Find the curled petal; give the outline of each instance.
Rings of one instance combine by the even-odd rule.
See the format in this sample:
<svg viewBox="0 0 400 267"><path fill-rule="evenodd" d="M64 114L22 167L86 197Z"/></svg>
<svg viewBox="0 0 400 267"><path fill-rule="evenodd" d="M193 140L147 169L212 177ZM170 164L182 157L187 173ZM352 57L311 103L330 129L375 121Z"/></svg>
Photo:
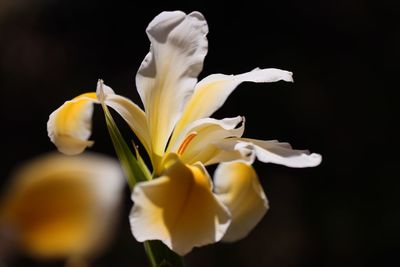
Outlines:
<svg viewBox="0 0 400 267"><path fill-rule="evenodd" d="M174 153L170 155L165 162L166 168L162 176L151 181L138 183L134 189L132 196L134 204L130 217L131 229L134 236L139 242L156 239L161 241L178 254L185 255L195 247L201 246L219 241L223 236L230 222L230 214L224 205L216 198L212 192L212 185L211 180L204 168L200 164L189 166L183 164Z"/></svg>
<svg viewBox="0 0 400 267"><path fill-rule="evenodd" d="M162 155L171 133L180 115L187 100L191 95L197 82L197 77L202 68L204 58L207 52L207 48L208 44L206 36L208 32L208 26L203 16L199 12L194 12L187 15L179 11L173 12L163 12L156 17L149 25L147 29L147 34L151 42L150 51L145 58L140 67L136 77L137 88L144 105L147 116L152 140L153 150L157 155Z"/></svg>
<svg viewBox="0 0 400 267"><path fill-rule="evenodd" d="M198 83L192 96L186 106L181 118L178 122L175 131L179 132L188 124L198 119L208 117L221 107L232 92L241 82L255 82L259 83L264 82L275 82L280 80L289 81L287 82L293 81L291 72L278 69L261 69L257 68L249 72L237 75L214 74L205 78Z"/></svg>
<svg viewBox="0 0 400 267"><path fill-rule="evenodd" d="M247 143L243 142L238 142L237 138L229 138L215 144L214 145L216 149L216 153L206 163L206 165L209 165L224 162L237 161L241 161L248 164L252 164L256 158L253 147Z"/></svg>
<svg viewBox="0 0 400 267"><path fill-rule="evenodd" d="M84 151L87 147L92 145L93 141L88 140L91 134L91 122L93 110L93 103L98 103L96 94L93 92L83 94L69 101L67 101L50 115L47 124L47 129L50 140L55 144L60 152L70 155L78 154Z"/></svg>
<svg viewBox="0 0 400 267"><path fill-rule="evenodd" d="M106 105L114 109L126 121L150 154L150 138L145 113L135 104L127 98L115 94L111 88L103 84L103 81L99 80L97 88L97 92L85 93L69 101L67 101L50 115L47 124L47 129L50 139L56 146L60 152L69 155L74 155L82 153L86 148L95 142L88 140L91 134L93 109L93 103L99 104L101 98Z"/></svg>
<svg viewBox="0 0 400 267"><path fill-rule="evenodd" d="M267 199L257 176L252 166L246 164L242 162L221 163L216 170L214 178L215 191L219 200L221 200L228 208L231 213L232 219L231 223L227 231L222 240L230 242L238 240L248 235L249 232L255 227L265 214L269 207Z"/></svg>
<svg viewBox="0 0 400 267"><path fill-rule="evenodd" d="M0 228L14 233L15 242L33 256L49 258L60 257L88 256L99 251L109 240L115 220L122 194L124 183L123 175L119 166L118 162L106 157L88 153L84 156L66 156L58 154L46 155L28 163L18 170L12 178L12 183L2 204L0 216Z"/></svg>

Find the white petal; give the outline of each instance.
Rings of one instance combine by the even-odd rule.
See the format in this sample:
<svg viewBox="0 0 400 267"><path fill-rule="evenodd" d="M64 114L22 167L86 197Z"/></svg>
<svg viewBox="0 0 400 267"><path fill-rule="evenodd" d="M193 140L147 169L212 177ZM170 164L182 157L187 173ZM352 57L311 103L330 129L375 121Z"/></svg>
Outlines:
<svg viewBox="0 0 400 267"><path fill-rule="evenodd" d="M145 58L140 67L136 77L136 84L147 114L154 152L159 155L163 154L165 147L176 122L180 116L184 106L193 91L197 81L197 77L202 68L204 58L207 52L207 42L206 35L208 32L208 26L203 16L199 12L194 12L188 15L179 11L173 12L163 12L156 17L149 25L147 29L147 34L151 42L150 51Z"/></svg>
<svg viewBox="0 0 400 267"><path fill-rule="evenodd" d="M320 164L322 160L322 155L315 153L311 153L307 150L294 150L289 143L282 143L275 140L270 140L268 141L244 138L229 138L222 141L215 145L219 148L219 154L217 154L206 164L211 164L236 160L240 160L248 164L252 164L256 158L265 163L273 163L290 167L300 168L307 167L314 167Z"/></svg>
<svg viewBox="0 0 400 267"><path fill-rule="evenodd" d="M95 93L85 93L69 101L67 101L50 115L47 124L48 135L50 139L57 147L60 152L70 155L78 154L84 151L87 147L92 145L94 141L87 141L91 134L91 124L93 109L93 104L98 102Z"/></svg>
<svg viewBox="0 0 400 267"><path fill-rule="evenodd" d="M151 156L150 136L145 113L137 105L127 98L116 94L114 92L111 88L104 84L102 80L99 80L97 87L97 93L98 99L103 100L105 104L115 110L127 123L143 145L146 149Z"/></svg>
<svg viewBox="0 0 400 267"><path fill-rule="evenodd" d="M265 214L269 207L267 199L257 176L257 175L252 167L242 162L233 162L220 164L216 170L214 177L215 192L220 200L227 206L231 213L232 221L225 235L222 240L230 242L243 238L255 227Z"/></svg>
<svg viewBox="0 0 400 267"><path fill-rule="evenodd" d="M255 82L259 83L264 82L275 82L280 80L289 81L293 81L291 72L277 69L258 69L258 68L249 72L238 75L234 75L214 74L207 77L200 81L196 86L195 91L189 102L187 104L181 118L178 122L175 131L179 132L188 124L198 119L208 117L221 107L232 92L241 82Z"/></svg>
<svg viewBox="0 0 400 267"><path fill-rule="evenodd" d="M294 150L289 143L282 143L275 140L270 140L268 141L244 138L229 138L231 139L226 139L217 144L220 150L220 154L216 155L208 164L236 160L241 160L249 164L253 163L256 158L265 163L273 163L290 167L300 168L307 167L313 167L319 165L322 160L322 155L315 153L311 153L307 150Z"/></svg>
<svg viewBox="0 0 400 267"><path fill-rule="evenodd" d="M1 225L12 231L24 250L34 256L50 258L56 257L85 256L91 255L96 252L109 242L116 218L125 182L118 162L110 158L89 153L84 156L66 156L58 154L52 154L38 158L26 164L18 170L12 178L12 183L2 204Z"/></svg>
<svg viewBox="0 0 400 267"><path fill-rule="evenodd" d="M322 155L315 153L311 153L307 150L297 150L293 149L289 143L281 143L275 140L270 141L266 141L251 139L241 139L244 141L254 149L255 156L261 161L267 163L273 163L282 165L290 167L300 168L307 167L314 167L320 164L322 160Z"/></svg>
<svg viewBox="0 0 400 267"><path fill-rule="evenodd" d="M139 242L156 239L161 241L178 254L185 255L195 247L201 246L219 241L225 233L230 223L230 215L226 208L213 194L211 180L206 171L201 165L187 166L181 163L176 156L170 156L166 163L167 168L162 176L151 181L138 183L135 187L132 196L134 204L130 217L131 229L134 236Z"/></svg>

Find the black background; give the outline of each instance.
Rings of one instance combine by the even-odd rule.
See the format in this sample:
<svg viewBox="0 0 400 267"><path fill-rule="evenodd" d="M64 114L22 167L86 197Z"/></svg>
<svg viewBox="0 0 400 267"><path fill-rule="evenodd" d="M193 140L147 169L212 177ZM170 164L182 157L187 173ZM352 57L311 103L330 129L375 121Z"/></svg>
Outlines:
<svg viewBox="0 0 400 267"><path fill-rule="evenodd" d="M316 168L294 169L268 164L254 164L271 204L271 210L248 237L234 244L216 244L195 249L186 258L187 266L394 266L399 263L398 251L400 217L397 197L400 187L397 160L397 112L398 68L400 57L399 5L394 1L339 0L335 1L270 1L256 2L178 1L161 4L151 1L132 1L128 4L117 1L4 1L0 1L0 61L1 183L4 187L13 169L26 160L55 149L48 139L46 129L47 116L65 101L83 92L95 90L97 79L101 78L118 93L140 103L134 84L135 74L150 45L144 31L147 25L160 11L178 9L187 12L197 10L203 13L209 24L209 51L200 78L213 73L238 74L259 67L274 67L293 71L295 83L243 84L230 96L224 107L214 115L218 118L240 115L246 116L246 136L261 139L277 139L290 142L295 148L307 149L323 154L323 163ZM116 237L105 252L91 266L146 266L146 259L141 245L131 236L128 223L128 213L131 205L127 191L125 208ZM114 155L101 111L96 107L92 137L97 143L89 150ZM41 262L22 254L14 260L12 266L60 266L60 262Z"/></svg>

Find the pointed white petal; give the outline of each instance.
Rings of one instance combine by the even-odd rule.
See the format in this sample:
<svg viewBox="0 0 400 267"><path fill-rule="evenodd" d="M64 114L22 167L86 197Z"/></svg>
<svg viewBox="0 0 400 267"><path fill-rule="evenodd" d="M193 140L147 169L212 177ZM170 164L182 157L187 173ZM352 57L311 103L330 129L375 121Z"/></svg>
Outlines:
<svg viewBox="0 0 400 267"><path fill-rule="evenodd" d="M146 149L150 156L151 154L150 136L145 113L137 105L127 98L116 94L114 92L111 88L104 84L100 79L97 86L97 92L98 99L101 99L108 106L115 110L127 123L143 145Z"/></svg>
<svg viewBox="0 0 400 267"><path fill-rule="evenodd" d="M275 140L270 140L268 141L244 138L230 138L224 140L217 144L220 153L215 156L208 164L236 160L241 160L249 164L253 163L256 158L265 163L273 163L290 167L298 168L309 167L314 167L320 164L322 160L322 155L315 153L311 153L307 150L294 150L289 143L282 143Z"/></svg>
<svg viewBox="0 0 400 267"><path fill-rule="evenodd" d="M277 69L258 69L258 68L249 72L237 75L214 74L207 77L202 80L197 84L193 95L187 104L181 118L178 122L175 131L179 132L188 124L198 119L208 117L221 107L232 92L241 82L255 82L259 83L264 82L275 82L280 80L289 81L293 81L291 72Z"/></svg>
<svg viewBox="0 0 400 267"><path fill-rule="evenodd" d="M168 140L177 120L180 116L184 106L193 91L197 81L197 77L202 68L204 58L207 52L207 42L206 35L208 32L208 26L203 16L199 12L194 12L188 15L179 11L173 12L163 12L156 17L149 25L147 29L147 34L151 42L150 51L145 58L140 67L136 77L136 84L145 108L152 140L153 151L158 155L162 155Z"/></svg>
<svg viewBox="0 0 400 267"><path fill-rule="evenodd" d="M255 155L257 158L259 160L266 163L273 163L295 168L314 167L320 164L322 160L322 155L315 153L311 153L307 150L297 150L293 149L289 143L282 143L275 140L271 141L266 141L251 139L241 139L251 146L254 150Z"/></svg>
<svg viewBox="0 0 400 267"><path fill-rule="evenodd" d="M221 239L229 225L230 221L230 215L226 208L213 194L211 180L206 171L201 165L185 166L175 155L171 155L166 163L167 168L164 172L162 176L151 181L138 183L133 191L132 198L134 205L130 217L131 229L134 236L139 242L155 239L160 240L164 243L171 249L180 255L186 254L196 247L216 242Z"/></svg>
<svg viewBox="0 0 400 267"><path fill-rule="evenodd" d="M232 219L231 224L228 229L222 240L225 241L232 242L245 237L255 227L265 214L269 207L267 199L257 176L252 166L246 164L242 162L221 163L216 170L214 177L215 192L220 200L227 206L231 213Z"/></svg>

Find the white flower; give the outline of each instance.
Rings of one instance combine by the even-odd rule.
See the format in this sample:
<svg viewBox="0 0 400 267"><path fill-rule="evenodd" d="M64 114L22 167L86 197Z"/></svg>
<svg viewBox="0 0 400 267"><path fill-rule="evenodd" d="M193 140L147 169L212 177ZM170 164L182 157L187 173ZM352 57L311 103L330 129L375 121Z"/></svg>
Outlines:
<svg viewBox="0 0 400 267"><path fill-rule="evenodd" d="M235 88L242 82L260 82L292 81L292 72L276 69L254 69L249 72L237 75L212 74L198 82L197 77L202 69L208 46L207 38L208 26L202 14L194 12L187 15L179 11L174 12L163 12L154 18L147 28L147 34L151 43L150 50L141 65L136 76L136 86L144 106L144 111L131 101L114 93L110 88L99 81L96 93L87 93L67 102L51 114L48 124L49 135L60 151L70 154L79 153L92 144L88 139L90 134L92 103L104 103L114 109L124 118L141 142L150 156L156 179L135 185L132 197L135 203L131 216L132 231L137 240L160 239L173 250L182 255L190 251L193 247L215 242L221 239L232 241L242 238L257 224L268 208L268 202L251 165L256 158L261 161L274 163L292 167L312 167L321 163L321 155L302 150L293 150L289 144L276 141L265 141L242 138L244 130L244 120L241 116L219 120L209 117L221 107ZM222 162L214 177L214 188L204 166Z"/></svg>

